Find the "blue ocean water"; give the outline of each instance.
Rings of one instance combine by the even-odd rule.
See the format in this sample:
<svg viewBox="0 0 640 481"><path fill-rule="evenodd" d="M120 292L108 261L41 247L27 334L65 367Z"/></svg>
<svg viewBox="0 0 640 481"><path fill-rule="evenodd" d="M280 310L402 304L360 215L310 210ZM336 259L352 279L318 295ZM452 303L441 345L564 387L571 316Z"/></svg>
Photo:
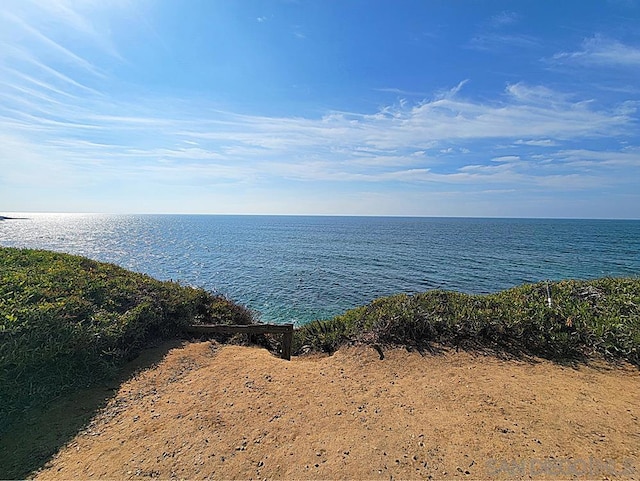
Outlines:
<svg viewBox="0 0 640 481"><path fill-rule="evenodd" d="M640 276L640 221L443 218L161 215L25 214L26 219L0 221L0 245L46 249L82 255L101 261L111 262L165 280L171 279L224 294L258 312L262 321L306 323L311 320L328 318L379 297L399 293L413 293L437 288L473 293L488 293L530 282L568 278L585 279L607 276Z"/></svg>

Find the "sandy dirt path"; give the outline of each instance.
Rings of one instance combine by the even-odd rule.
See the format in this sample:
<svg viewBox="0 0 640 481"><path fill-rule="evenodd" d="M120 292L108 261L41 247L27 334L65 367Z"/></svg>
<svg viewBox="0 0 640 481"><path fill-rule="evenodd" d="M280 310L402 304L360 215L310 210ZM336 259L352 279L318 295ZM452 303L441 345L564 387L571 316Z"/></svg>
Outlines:
<svg viewBox="0 0 640 481"><path fill-rule="evenodd" d="M526 362L458 352L424 356L399 349L386 351L384 360L370 347L343 348L332 356L297 357L288 363L259 348L215 345L204 341L173 349L157 367L142 372L122 386L104 410L37 475L41 479L135 479L148 477L202 479L508 479L640 479L640 371L631 367L594 366L565 367L546 361Z"/></svg>

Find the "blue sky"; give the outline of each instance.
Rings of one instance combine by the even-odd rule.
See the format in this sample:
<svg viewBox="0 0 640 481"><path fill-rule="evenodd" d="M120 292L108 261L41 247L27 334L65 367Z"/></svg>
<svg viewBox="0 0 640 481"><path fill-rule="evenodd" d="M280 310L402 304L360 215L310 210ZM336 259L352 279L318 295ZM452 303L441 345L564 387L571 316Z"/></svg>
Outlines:
<svg viewBox="0 0 640 481"><path fill-rule="evenodd" d="M4 212L227 213L640 218L640 0L581 1L241 0L3 0L0 10L0 209Z"/></svg>

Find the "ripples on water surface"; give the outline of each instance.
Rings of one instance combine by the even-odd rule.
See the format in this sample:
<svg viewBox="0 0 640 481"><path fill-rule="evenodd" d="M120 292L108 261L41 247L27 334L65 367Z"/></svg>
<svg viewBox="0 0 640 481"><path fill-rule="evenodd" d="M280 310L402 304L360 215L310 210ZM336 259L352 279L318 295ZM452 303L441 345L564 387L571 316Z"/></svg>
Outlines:
<svg viewBox="0 0 640 481"><path fill-rule="evenodd" d="M485 293L546 279L578 278L585 279L606 276L638 276L640 272L640 221L424 218L365 217L138 215L26 214L29 219L0 221L0 245L46 249L82 255L98 260L109 262L165 280L169 279L223 293L259 312L263 321L304 323L313 319L328 318L378 297L403 292L410 293L439 288L474 293Z"/></svg>

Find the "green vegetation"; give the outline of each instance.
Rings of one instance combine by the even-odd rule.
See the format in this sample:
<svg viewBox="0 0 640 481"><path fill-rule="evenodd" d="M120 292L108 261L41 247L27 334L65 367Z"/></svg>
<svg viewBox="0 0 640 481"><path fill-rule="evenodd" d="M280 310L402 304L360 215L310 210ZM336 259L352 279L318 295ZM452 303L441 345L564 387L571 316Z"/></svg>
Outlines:
<svg viewBox="0 0 640 481"><path fill-rule="evenodd" d="M161 282L144 275L131 272L111 264L100 263L81 257L44 251L6 248L0 248L0 430L14 412L25 409L78 387L90 385L115 375L122 364L136 355L140 349L159 340L178 337L189 323L204 322L247 324L254 321L248 310L222 297L212 295L204 290L187 287L171 282Z"/></svg>
<svg viewBox="0 0 640 481"><path fill-rule="evenodd" d="M626 360L640 366L640 279L603 278L591 281L566 281L525 285L490 295L468 295L454 292L434 291L412 295L399 295L375 300L369 305L351 310L329 321L315 321L295 331L294 352L300 352L304 347L331 352L344 343L361 342L382 345L400 345L413 348L430 350L439 345L474 350L488 350L516 355L535 355L557 360L578 359L593 355L601 355L612 360ZM551 295L552 305L548 307L547 286Z"/></svg>
<svg viewBox="0 0 640 481"><path fill-rule="evenodd" d="M91 385L115 375L124 362L134 357L141 349L160 340L180 337L188 324L201 322L243 324L254 323L251 312L223 297L172 282L163 282L107 264L76 256L36 250L0 248L0 430L12 414L79 387ZM429 350L444 346L474 350L488 350L516 355L536 355L558 360L579 359L599 354L613 360L625 360L640 366L640 279L603 278L591 281L566 281L525 285L494 294L477 296L441 291L382 298L326 321L316 321L295 330L293 351L299 353L309 349L332 352L345 343L361 342L382 346L390 345ZM547 306L547 286L551 292L552 306ZM268 335L262 342L270 343Z"/></svg>

